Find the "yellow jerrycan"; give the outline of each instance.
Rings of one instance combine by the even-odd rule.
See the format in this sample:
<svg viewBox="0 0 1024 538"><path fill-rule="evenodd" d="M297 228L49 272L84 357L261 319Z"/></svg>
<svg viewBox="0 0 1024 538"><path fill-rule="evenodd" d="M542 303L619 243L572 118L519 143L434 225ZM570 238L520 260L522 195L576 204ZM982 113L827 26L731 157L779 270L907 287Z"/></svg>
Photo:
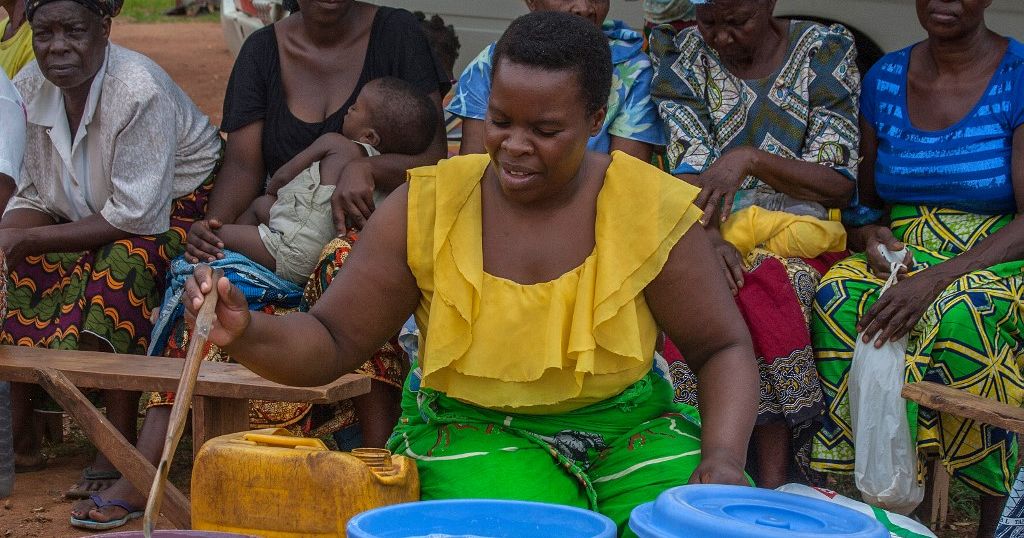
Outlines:
<svg viewBox="0 0 1024 538"><path fill-rule="evenodd" d="M326 537L344 537L347 520L359 513L376 507L419 500L419 479L414 460L401 456L393 456L384 449L356 449L352 453L331 451L318 439L297 437L282 429L265 429L219 436L205 443L195 458L191 486L192 522L193 529L251 534L271 538Z"/></svg>

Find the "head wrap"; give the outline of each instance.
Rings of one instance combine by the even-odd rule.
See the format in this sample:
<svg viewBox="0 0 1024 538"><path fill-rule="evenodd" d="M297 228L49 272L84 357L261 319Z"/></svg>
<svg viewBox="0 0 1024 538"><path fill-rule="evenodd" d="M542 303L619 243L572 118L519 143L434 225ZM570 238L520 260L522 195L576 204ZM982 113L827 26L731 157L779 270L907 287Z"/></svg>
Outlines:
<svg viewBox="0 0 1024 538"><path fill-rule="evenodd" d="M81 5L100 16L115 16L120 12L125 0L29 0L26 5L26 17L30 22L38 8L47 4L58 1L71 1Z"/></svg>

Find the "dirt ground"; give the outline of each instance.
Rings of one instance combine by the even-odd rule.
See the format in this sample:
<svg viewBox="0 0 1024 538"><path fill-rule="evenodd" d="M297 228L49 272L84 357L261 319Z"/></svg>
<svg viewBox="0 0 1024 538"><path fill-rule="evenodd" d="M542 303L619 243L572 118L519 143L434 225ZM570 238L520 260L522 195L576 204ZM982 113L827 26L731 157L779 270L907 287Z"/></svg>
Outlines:
<svg viewBox="0 0 1024 538"><path fill-rule="evenodd" d="M115 20L111 35L112 41L118 44L145 54L166 70L169 74L210 118L215 125L220 124L224 94L233 60L224 42L220 24L195 22L148 24L122 22Z"/></svg>
<svg viewBox="0 0 1024 538"><path fill-rule="evenodd" d="M211 119L215 125L220 123L224 93L233 60L225 45L219 24L198 22L145 24L123 22L115 19L112 35L113 42L145 54L161 65ZM96 533L76 531L68 523L70 502L63 499L62 493L75 482L82 470L89 462L89 456L79 453L52 456L46 469L42 471L17 475L13 495L0 503L0 538L37 537L41 538L90 536ZM119 529L120 530L141 530L141 518ZM158 528L174 528L165 520L160 520Z"/></svg>

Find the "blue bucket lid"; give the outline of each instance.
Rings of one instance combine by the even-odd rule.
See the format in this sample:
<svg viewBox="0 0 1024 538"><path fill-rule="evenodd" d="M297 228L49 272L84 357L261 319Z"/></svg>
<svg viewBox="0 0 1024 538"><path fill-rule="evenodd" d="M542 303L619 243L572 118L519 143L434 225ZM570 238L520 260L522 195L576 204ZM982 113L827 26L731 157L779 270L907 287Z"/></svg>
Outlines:
<svg viewBox="0 0 1024 538"><path fill-rule="evenodd" d="M818 538L824 536L832 538L889 538L889 533L880 523L869 517L846 507L820 500L772 490L737 486L709 485L690 485L673 488L664 492L654 501L639 506L632 511L629 527L641 538L664 538L698 536L714 536L733 538Z"/></svg>
<svg viewBox="0 0 1024 538"><path fill-rule="evenodd" d="M413 537L520 538L525 536L560 538L616 538L616 524L607 517L592 511L566 506L534 502L480 499L460 499L416 502L387 506L361 513L349 520L346 530L348 538L406 538Z"/></svg>

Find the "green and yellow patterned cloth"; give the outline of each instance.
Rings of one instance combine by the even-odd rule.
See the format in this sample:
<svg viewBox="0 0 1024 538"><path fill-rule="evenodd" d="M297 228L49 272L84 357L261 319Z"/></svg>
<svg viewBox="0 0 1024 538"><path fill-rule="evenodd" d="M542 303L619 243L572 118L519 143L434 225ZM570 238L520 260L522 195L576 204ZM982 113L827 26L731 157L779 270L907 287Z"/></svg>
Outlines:
<svg viewBox="0 0 1024 538"><path fill-rule="evenodd" d="M911 332L906 353L906 382L931 381L1017 407L1024 401L1024 378L1020 372L1024 362L1024 259L997 265L964 275L940 293ZM852 472L854 461L854 449L848 403L848 377L856 336L856 322L873 304L883 283L870 272L863 253L836 264L823 278L815 300L812 335L817 365L828 407L825 424L814 440L812 466L826 472ZM1006 495L1010 489L1017 465L1017 442L1013 433L971 420L918 408L911 403L912 431L916 430L919 453L937 453L948 471L975 489L990 495ZM893 234L907 245L916 259L910 275L959 255L1012 221L1013 215L977 215L955 210L917 206L894 206L891 215Z"/></svg>
<svg viewBox="0 0 1024 538"><path fill-rule="evenodd" d="M173 201L169 230L157 236L134 236L107 244L91 251L54 253L28 257L10 269L7 291L8 310L0 336L0 344L61 349L78 349L81 335L89 333L108 343L115 353L145 355L152 328L151 315L162 299L169 261L183 252L188 230L195 221L203 218L216 175L216 168L208 179L192 193Z"/></svg>

